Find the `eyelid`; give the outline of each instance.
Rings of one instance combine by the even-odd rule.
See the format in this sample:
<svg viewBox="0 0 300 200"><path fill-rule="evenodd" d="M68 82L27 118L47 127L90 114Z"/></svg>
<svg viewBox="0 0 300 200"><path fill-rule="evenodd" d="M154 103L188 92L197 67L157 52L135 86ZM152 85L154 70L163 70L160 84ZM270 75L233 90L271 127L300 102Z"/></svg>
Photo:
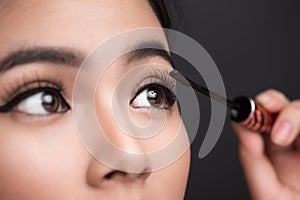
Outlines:
<svg viewBox="0 0 300 200"><path fill-rule="evenodd" d="M27 90L30 90L34 88L41 87L51 87L60 89L64 95L65 90L64 83L62 79L57 76L41 73L37 70L33 70L35 71L24 71L23 74L15 78L8 79L1 92L1 102L7 102L12 99L19 94Z"/></svg>
<svg viewBox="0 0 300 200"><path fill-rule="evenodd" d="M175 94L176 94L176 80L172 77L169 74L169 70L163 69L151 68L147 73L145 76L142 81L138 82L136 85L134 92L133 92L131 100L133 99L142 88L152 83L155 83L163 86L169 89Z"/></svg>
<svg viewBox="0 0 300 200"><path fill-rule="evenodd" d="M44 78L40 78L41 75L36 71L34 71L29 74L24 73L23 76L15 78L12 79L7 81L7 84L3 85L3 87L1 90L1 94L0 99L2 103L3 104L10 101L17 96L23 92L36 88L41 87L45 87L56 88L60 90L62 94L65 94L65 86L63 81L59 78L46 75L43 75Z"/></svg>

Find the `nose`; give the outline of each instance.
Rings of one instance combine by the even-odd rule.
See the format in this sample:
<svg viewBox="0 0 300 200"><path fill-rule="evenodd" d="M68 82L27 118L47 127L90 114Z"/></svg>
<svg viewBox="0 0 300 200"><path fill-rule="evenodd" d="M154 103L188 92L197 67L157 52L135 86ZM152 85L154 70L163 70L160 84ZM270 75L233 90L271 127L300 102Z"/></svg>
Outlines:
<svg viewBox="0 0 300 200"><path fill-rule="evenodd" d="M149 172L147 168L142 168L145 167L144 163L136 163L135 166L141 170L136 172L137 173L132 173L117 169L114 169L107 166L97 160L93 158L89 164L88 168L87 177L87 182L91 187L100 188L105 188L110 186L112 187L117 185L118 184L123 184L136 183L136 184L144 182L151 174L151 172ZM125 160L123 162L119 162L122 167L127 164L129 160Z"/></svg>
<svg viewBox="0 0 300 200"><path fill-rule="evenodd" d="M147 156L141 139L133 137L123 132L121 128L116 124L111 102L112 95L110 87L98 87L95 99L95 106L98 123L108 142L106 147L105 145L98 149L102 150L101 155L105 154L105 161L95 157L92 158L89 164L87 176L88 183L92 186L97 187L101 187L109 183L125 183L139 181L144 181L151 173L151 164L150 160ZM104 142L99 141L99 145ZM105 81L102 85L105 86Z"/></svg>
<svg viewBox="0 0 300 200"><path fill-rule="evenodd" d="M129 152L143 152L143 148L141 144L135 139L125 135L111 128L108 134L110 139L113 143L125 152L122 154L118 154L112 153L108 151L105 153L111 158L109 164L97 159L92 156L88 168L87 177L87 181L90 186L95 187L101 188L107 185L114 185L118 183L122 183L122 184L135 182L140 183L146 180L151 174L151 164L149 160L146 155L131 153Z"/></svg>

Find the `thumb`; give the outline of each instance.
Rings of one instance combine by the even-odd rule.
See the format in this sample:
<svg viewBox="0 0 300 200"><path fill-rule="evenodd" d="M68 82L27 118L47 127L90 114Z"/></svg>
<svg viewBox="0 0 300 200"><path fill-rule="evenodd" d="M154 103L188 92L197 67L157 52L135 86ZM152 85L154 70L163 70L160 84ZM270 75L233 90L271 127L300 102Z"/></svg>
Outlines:
<svg viewBox="0 0 300 200"><path fill-rule="evenodd" d="M241 164L243 168L245 176L252 198L257 200L264 199L278 199L279 196L282 195L283 187L278 178L275 170L271 162L268 158L265 153L265 146L263 138L258 133L247 130L232 121L232 126L235 131L239 141L239 153Z"/></svg>

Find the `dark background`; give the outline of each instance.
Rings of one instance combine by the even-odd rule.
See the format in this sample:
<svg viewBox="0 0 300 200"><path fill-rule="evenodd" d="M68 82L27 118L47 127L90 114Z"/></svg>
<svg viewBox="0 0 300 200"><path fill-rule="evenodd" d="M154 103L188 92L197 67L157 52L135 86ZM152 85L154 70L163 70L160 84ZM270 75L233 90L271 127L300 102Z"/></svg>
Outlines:
<svg viewBox="0 0 300 200"><path fill-rule="evenodd" d="M292 99L299 98L298 81L300 62L300 27L300 5L299 0L287 0L283 1L271 0L185 0L179 2L179 9L182 13L177 16L176 29L187 34L199 42L209 53L218 67L223 77L228 97L235 97L242 94L252 96L268 88L274 88L283 92ZM203 159L199 159L197 155L202 142L205 125L200 129L196 139L192 145L192 158L191 171L187 190L186 199L208 199L213 200L218 199L243 200L250 199L246 185L238 159L237 146L237 141L227 119L221 137L211 153ZM202 121L208 123L208 117ZM210 112L204 109L204 112Z"/></svg>

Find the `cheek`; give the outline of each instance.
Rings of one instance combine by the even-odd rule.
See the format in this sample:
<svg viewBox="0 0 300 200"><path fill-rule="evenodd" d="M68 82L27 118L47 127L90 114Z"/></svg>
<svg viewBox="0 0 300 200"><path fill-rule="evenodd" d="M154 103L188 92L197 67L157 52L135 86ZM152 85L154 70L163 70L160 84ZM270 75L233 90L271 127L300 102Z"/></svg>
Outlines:
<svg viewBox="0 0 300 200"><path fill-rule="evenodd" d="M153 187L153 189L148 190L149 192L149 196L151 195L150 192L156 194L156 198L152 198L155 199L165 199L180 200L184 199L184 196L186 188L189 171L190 163L190 150L188 149L178 160L169 166L153 173L150 177L149 182L151 186L150 187L154 186Z"/></svg>
<svg viewBox="0 0 300 200"><path fill-rule="evenodd" d="M178 111L161 111L155 110L151 113L146 109L129 109L128 114L118 113L121 118L116 118L112 112L112 107L107 104L102 106L96 105L96 109L98 113L98 121L106 137L115 145L119 148L127 152L128 150L121 141L130 141L140 145L143 148L134 150L135 153L149 153L159 151L167 147L176 143L175 147L181 156L183 149L189 148L189 140L186 131L179 115Z"/></svg>
<svg viewBox="0 0 300 200"><path fill-rule="evenodd" d="M46 127L41 127L37 128L33 125L30 126L15 124L11 121L0 124L0 185L0 199L25 199L45 199L49 198L60 199L64 199L64 194L74 194L73 190L79 186L84 186L85 170L87 167L87 158L86 153L80 143L73 126L69 125L73 123L71 117L67 117L63 120L59 120Z"/></svg>

